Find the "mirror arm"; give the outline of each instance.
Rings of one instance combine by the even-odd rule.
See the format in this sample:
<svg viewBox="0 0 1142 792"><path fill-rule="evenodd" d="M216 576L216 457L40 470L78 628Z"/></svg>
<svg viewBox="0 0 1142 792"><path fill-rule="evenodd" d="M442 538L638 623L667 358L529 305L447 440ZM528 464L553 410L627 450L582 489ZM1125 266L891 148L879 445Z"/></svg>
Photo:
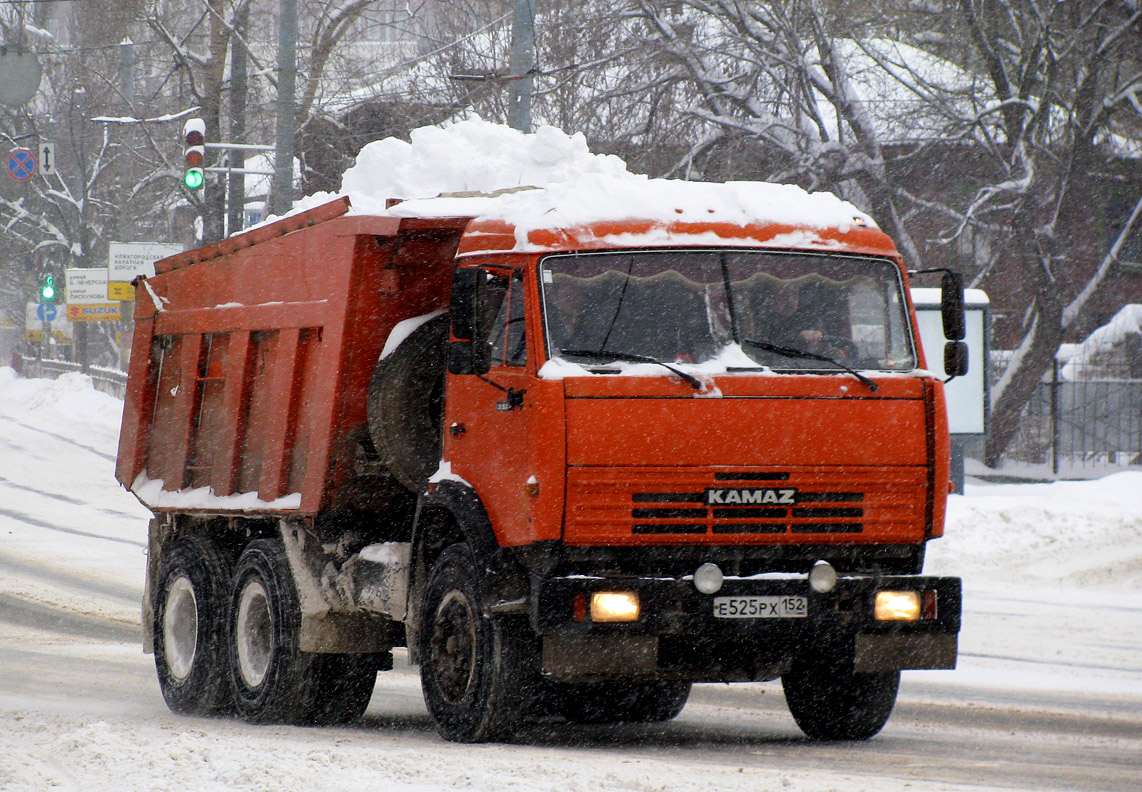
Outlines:
<svg viewBox="0 0 1142 792"><path fill-rule="evenodd" d="M499 404L507 406L500 409L512 410L518 409L523 407L523 397L527 390L506 387L481 374L474 374L478 379L490 385L500 391L506 394L506 401Z"/></svg>

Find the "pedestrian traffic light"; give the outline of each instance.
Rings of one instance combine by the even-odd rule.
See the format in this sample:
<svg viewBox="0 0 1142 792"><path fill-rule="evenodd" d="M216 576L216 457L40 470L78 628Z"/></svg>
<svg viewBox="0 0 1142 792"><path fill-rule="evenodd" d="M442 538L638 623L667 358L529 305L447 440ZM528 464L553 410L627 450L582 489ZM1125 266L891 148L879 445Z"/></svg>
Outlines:
<svg viewBox="0 0 1142 792"><path fill-rule="evenodd" d="M40 297L42 302L54 302L57 293L54 282L54 276L50 273L43 275L41 280Z"/></svg>
<svg viewBox="0 0 1142 792"><path fill-rule="evenodd" d="M200 118L189 118L184 125L185 146L184 153L185 160L184 183L187 189L194 190L202 189L204 182L204 156L205 122Z"/></svg>

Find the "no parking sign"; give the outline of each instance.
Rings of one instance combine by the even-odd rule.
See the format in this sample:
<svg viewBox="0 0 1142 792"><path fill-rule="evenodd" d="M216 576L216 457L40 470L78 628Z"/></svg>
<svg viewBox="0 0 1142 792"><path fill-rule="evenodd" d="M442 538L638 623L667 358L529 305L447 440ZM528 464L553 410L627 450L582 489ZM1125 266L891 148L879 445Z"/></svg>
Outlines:
<svg viewBox="0 0 1142 792"><path fill-rule="evenodd" d="M36 160L34 152L29 149L17 148L10 152L7 159L6 168L9 176L18 181L25 181L31 178L36 172Z"/></svg>

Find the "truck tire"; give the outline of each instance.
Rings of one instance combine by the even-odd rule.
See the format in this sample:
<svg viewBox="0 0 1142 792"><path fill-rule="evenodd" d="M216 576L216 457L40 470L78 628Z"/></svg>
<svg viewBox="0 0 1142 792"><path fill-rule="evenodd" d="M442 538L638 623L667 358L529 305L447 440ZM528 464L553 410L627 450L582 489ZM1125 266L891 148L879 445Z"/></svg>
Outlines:
<svg viewBox="0 0 1142 792"><path fill-rule="evenodd" d="M651 723L668 721L680 714L688 699L691 689L690 682L613 682L589 684L560 684L554 693L556 710L570 722L588 724L617 723Z"/></svg>
<svg viewBox="0 0 1142 792"><path fill-rule="evenodd" d="M238 714L247 721L319 725L344 724L358 719L368 706L375 683L378 664L377 655L355 655L310 653L299 650L300 603L284 548L274 539L259 539L250 543L239 559L233 577L228 628L230 681Z"/></svg>
<svg viewBox="0 0 1142 792"><path fill-rule="evenodd" d="M239 716L251 722L303 723L311 708L311 689L317 672L314 655L303 653L299 650L300 605L284 549L276 540L259 539L251 542L237 561L230 601L229 628L230 679Z"/></svg>
<svg viewBox="0 0 1142 792"><path fill-rule="evenodd" d="M416 493L421 492L440 463L444 381L446 366L449 323L447 314L424 323L412 333L386 358L379 361L372 376L367 402L368 424L371 438L385 467L403 486Z"/></svg>
<svg viewBox="0 0 1142 792"><path fill-rule="evenodd" d="M445 549L434 564L425 591L419 640L422 687L426 705L439 733L449 741L470 743L510 738L521 725L528 710L536 676L537 642L526 617L488 616L481 592L477 567L467 544L455 544Z"/></svg>
<svg viewBox="0 0 1142 792"><path fill-rule="evenodd" d="M166 555L159 574L153 602L154 621L153 626L155 663L161 692L171 712L198 715L224 714L233 708L227 678L226 621L232 562L210 539L194 536L177 540Z"/></svg>
<svg viewBox="0 0 1142 792"><path fill-rule="evenodd" d="M876 734L883 728L893 709L898 691L900 672L854 673L851 653L826 652L815 658L800 657L795 661L791 670L782 677L782 685L790 711L801 730L810 738L822 740L865 740Z"/></svg>

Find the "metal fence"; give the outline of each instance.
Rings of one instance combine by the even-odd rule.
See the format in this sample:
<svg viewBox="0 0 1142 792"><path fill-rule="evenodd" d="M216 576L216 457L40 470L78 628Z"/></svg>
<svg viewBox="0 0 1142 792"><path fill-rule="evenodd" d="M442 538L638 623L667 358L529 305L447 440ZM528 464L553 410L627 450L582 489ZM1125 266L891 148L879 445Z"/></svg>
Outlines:
<svg viewBox="0 0 1142 792"><path fill-rule="evenodd" d="M1053 474L1072 470L1125 468L1142 465L1142 381L1134 367L1100 365L1097 371L1076 371L1072 379L1064 379L1057 363L1046 379L1040 383L1022 414L1019 432L1005 455L1006 460L1050 467Z"/></svg>
<svg viewBox="0 0 1142 792"><path fill-rule="evenodd" d="M32 378L56 379L67 373L84 373L91 377L94 389L123 400L125 394L127 374L121 371L92 366L85 367L78 363L22 357L22 375Z"/></svg>

